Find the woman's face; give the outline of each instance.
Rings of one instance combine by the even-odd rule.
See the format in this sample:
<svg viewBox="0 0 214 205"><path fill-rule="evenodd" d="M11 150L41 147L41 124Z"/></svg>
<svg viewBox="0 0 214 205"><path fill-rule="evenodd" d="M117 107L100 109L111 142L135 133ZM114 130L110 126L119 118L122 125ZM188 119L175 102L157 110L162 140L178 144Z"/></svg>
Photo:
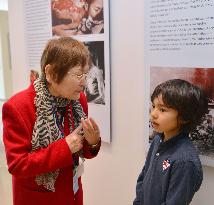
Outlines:
<svg viewBox="0 0 214 205"><path fill-rule="evenodd" d="M57 97L60 97L65 98L71 100L78 100L80 96L80 92L82 92L85 86L86 80L86 73L87 73L89 69L87 65L85 68L79 67L81 66L76 66L69 70L67 74L65 76L60 83L56 83L53 79L49 80L46 80L49 82L48 87L49 90L51 94Z"/></svg>

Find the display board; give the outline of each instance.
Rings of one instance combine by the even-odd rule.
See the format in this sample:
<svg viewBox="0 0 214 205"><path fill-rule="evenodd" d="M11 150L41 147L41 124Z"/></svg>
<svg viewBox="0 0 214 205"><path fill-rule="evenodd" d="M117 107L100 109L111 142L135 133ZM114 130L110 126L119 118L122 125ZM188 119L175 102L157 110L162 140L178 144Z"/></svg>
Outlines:
<svg viewBox="0 0 214 205"><path fill-rule="evenodd" d="M64 36L75 38L85 43L91 53L92 65L86 80L86 84L85 93L88 99L89 105L89 116L93 117L99 125L101 130L102 140L105 142L110 142L111 129L110 128L110 71L109 44L109 0L36 0L38 1L30 0L24 0L24 9L25 29L26 45L29 73L30 74L34 75L34 71L40 71L40 58L43 50L48 40L52 38L58 38Z"/></svg>
<svg viewBox="0 0 214 205"><path fill-rule="evenodd" d="M213 11L214 7L214 0L187 0L183 1L177 0L145 0L145 20L144 24L145 36L144 40L145 44L144 56L145 62L145 74L144 78L145 82L145 87L150 87L146 92L145 98L147 105L145 109L145 113L148 118L145 127L147 136L152 136L151 128L149 128L149 112L150 96L155 87L162 82L171 79L178 78L186 80L203 88L207 93L209 100L209 112L203 122L192 135L193 141L199 152L204 165L214 166L214 62L213 58L214 46L214 15Z"/></svg>

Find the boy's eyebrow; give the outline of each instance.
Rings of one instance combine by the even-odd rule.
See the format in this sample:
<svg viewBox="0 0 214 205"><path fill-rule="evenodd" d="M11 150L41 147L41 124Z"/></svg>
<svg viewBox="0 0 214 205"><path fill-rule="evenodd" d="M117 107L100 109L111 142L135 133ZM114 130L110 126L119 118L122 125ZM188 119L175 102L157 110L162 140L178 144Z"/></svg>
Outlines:
<svg viewBox="0 0 214 205"><path fill-rule="evenodd" d="M169 107L161 103L158 103L156 104L152 102L152 106L153 105L160 107L169 108Z"/></svg>

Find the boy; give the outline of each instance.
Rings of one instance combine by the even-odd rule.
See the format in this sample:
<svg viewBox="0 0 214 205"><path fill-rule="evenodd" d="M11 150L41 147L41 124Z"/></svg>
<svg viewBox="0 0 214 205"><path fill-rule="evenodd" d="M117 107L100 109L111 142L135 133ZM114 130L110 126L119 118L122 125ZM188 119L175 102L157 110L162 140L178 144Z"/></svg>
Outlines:
<svg viewBox="0 0 214 205"><path fill-rule="evenodd" d="M198 125L208 110L208 102L205 93L199 88L186 81L178 79L174 79L164 82L156 87L151 97L152 107L150 115L152 127L158 133L154 138L151 144L144 167L137 180L136 195L133 205L188 205L191 201L196 191L198 191L202 182L203 176L201 163L196 150L193 145L189 137L190 132Z"/></svg>

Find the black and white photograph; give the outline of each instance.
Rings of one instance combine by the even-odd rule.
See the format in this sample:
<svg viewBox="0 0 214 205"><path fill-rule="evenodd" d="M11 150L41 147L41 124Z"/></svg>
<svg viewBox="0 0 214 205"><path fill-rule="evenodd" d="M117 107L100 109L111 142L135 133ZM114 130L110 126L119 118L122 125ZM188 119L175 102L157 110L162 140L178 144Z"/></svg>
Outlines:
<svg viewBox="0 0 214 205"><path fill-rule="evenodd" d="M208 108L208 112L202 122L190 136L199 152L200 155L211 158L214 162L214 82L214 68L202 68L180 67L150 67L150 94L153 90L158 84L167 80L177 78L189 81L189 82L202 88L206 92L208 99L209 106ZM154 134L150 126L150 141Z"/></svg>
<svg viewBox="0 0 214 205"><path fill-rule="evenodd" d="M105 74L104 55L104 42L102 41L97 41L93 42L89 42L85 43L89 50L91 55L91 67L88 73L86 80L85 94L86 94L88 102L90 103L99 104L105 105Z"/></svg>

